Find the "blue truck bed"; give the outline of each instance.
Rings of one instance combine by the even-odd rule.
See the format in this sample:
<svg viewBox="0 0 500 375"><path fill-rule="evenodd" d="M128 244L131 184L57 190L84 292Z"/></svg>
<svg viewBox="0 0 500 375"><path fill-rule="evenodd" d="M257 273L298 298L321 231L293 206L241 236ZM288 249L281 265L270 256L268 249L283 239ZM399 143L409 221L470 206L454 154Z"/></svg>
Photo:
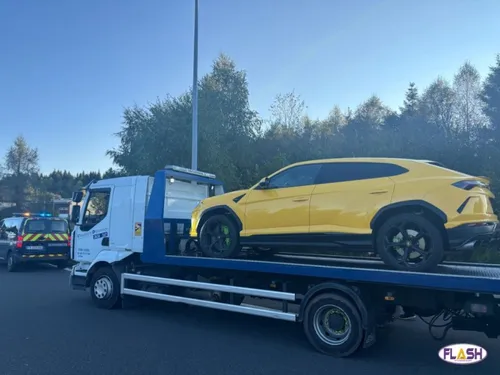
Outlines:
<svg viewBox="0 0 500 375"><path fill-rule="evenodd" d="M155 263L160 263L182 267L192 267L254 272L281 275L305 276L326 279L334 279L355 282L377 283L422 288L464 292L500 294L500 266L480 264L444 263L438 267L436 271L431 273L400 271L391 270L380 261L363 259L349 259L325 257L285 255L274 256L272 260L224 259L197 257L173 256L162 256L161 260L155 257ZM147 262L148 258L143 256L143 260Z"/></svg>

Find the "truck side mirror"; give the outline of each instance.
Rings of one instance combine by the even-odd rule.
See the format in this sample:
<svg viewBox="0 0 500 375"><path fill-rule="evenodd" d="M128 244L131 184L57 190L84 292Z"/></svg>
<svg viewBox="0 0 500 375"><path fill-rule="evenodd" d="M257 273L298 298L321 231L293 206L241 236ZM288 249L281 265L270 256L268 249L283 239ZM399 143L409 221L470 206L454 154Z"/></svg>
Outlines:
<svg viewBox="0 0 500 375"><path fill-rule="evenodd" d="M76 191L78 192L73 192L72 197L72 201L76 203L80 203L82 201L83 197L83 192L81 191Z"/></svg>
<svg viewBox="0 0 500 375"><path fill-rule="evenodd" d="M72 207L70 221L74 224L76 224L78 222L80 214L80 206L76 205L75 205L73 206Z"/></svg>

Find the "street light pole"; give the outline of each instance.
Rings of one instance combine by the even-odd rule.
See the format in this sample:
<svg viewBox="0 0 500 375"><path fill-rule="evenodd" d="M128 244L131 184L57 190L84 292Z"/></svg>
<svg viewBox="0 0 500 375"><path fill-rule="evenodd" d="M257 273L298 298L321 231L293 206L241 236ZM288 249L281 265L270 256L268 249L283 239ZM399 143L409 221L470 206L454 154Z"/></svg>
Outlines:
<svg viewBox="0 0 500 375"><path fill-rule="evenodd" d="M195 14L194 37L194 50L193 73L192 102L192 169L197 171L198 165L198 99L198 32L198 0L195 0Z"/></svg>

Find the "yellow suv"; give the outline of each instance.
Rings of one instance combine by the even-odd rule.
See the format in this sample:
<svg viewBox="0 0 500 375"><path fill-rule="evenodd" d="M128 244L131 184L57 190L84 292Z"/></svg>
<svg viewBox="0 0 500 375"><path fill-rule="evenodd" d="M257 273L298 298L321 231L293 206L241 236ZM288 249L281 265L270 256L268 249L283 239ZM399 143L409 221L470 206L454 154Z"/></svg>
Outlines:
<svg viewBox="0 0 500 375"><path fill-rule="evenodd" d="M342 158L310 161L293 164L275 172L247 190L235 191L203 200L192 213L190 236L197 240L205 256L229 258L238 256L243 247L281 251L298 248L302 253L313 252L316 246L337 251L375 251L386 264L398 270L429 271L441 262L447 252L472 249L478 244L498 237L498 219L492 208L493 195L485 178L472 176L448 169L432 161L388 158Z"/></svg>

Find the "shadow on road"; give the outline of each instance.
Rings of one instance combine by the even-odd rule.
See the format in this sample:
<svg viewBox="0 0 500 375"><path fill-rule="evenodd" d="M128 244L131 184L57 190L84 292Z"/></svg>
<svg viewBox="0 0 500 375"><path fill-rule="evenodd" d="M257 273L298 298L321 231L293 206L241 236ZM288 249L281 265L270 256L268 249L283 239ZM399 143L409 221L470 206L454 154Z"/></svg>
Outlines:
<svg viewBox="0 0 500 375"><path fill-rule="evenodd" d="M442 341L435 340L428 334L428 326L419 320L413 321L397 321L378 331L377 344L370 348L361 351L353 357L343 360L376 364L386 364L391 363L397 366L401 366L442 368L446 374L460 366L446 364L438 358L438 350L444 346L456 343L471 343L482 346L488 351L489 355L485 362L471 366L466 366L473 372L478 370L490 374L496 373L500 365L500 360L494 355L500 348L498 341L486 338L483 334L458 332L451 331L446 339ZM221 335L243 335L247 341L271 342L289 350L307 351L317 355L307 342L300 323L292 323L222 311L205 309L200 307L154 301L148 303L125 309L124 313L142 316L142 319L167 319L171 322L185 326L189 326L204 330L206 334ZM469 373L461 365L463 373Z"/></svg>
<svg viewBox="0 0 500 375"><path fill-rule="evenodd" d="M0 329L0 345L9 345L13 353L4 352L4 361L16 353L14 363L43 364L49 356L55 364L62 355L68 362L50 371L52 375L69 373L73 362L82 367L96 371L104 366L111 372L120 370L125 375L140 373L137 369L149 359L150 373L164 373L164 369L155 371L163 363L176 367L172 374L199 374L200 368L210 368L220 374L277 374L286 373L290 375L312 373L319 375L331 373L332 368L343 373L383 375L392 372L417 375L479 374L497 374L500 361L495 355L500 349L499 340L489 340L484 335L451 331L445 341L435 341L429 336L426 325L419 321L397 321L379 332L377 344L349 359L336 360L320 354L313 350L304 336L301 325L269 319L179 304L142 300L140 305L116 311L101 310L94 307L88 292L73 291L68 288L68 273L48 265L32 265L21 272L10 274L0 264L0 301L9 301L0 308L0 320L13 322ZM441 361L437 354L441 347L453 343L471 343L485 347L489 354L485 362L472 366L454 366ZM139 351L141 355L123 355ZM11 375L24 374L12 371Z"/></svg>
<svg viewBox="0 0 500 375"><path fill-rule="evenodd" d="M63 272L63 270L58 269L55 265L44 263L25 263L27 264L20 265L18 269L13 273L30 273L37 272L41 273L58 271L56 272ZM0 264L0 274L4 273L8 274L6 264Z"/></svg>

